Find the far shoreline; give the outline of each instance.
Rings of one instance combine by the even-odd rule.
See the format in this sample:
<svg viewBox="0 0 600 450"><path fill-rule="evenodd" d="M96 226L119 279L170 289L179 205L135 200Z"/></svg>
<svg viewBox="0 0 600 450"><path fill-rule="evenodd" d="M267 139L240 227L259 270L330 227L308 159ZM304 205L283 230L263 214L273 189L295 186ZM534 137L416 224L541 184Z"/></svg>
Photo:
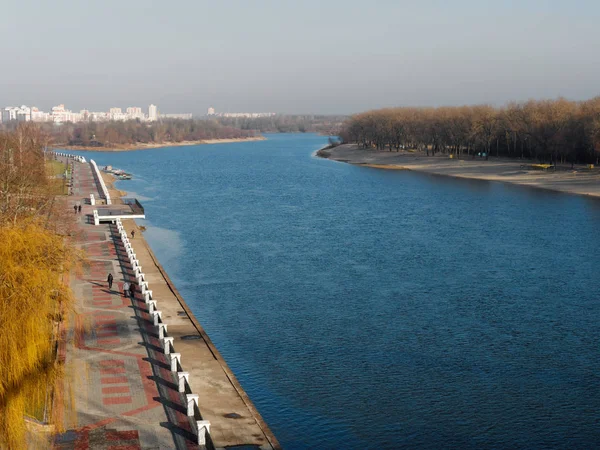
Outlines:
<svg viewBox="0 0 600 450"><path fill-rule="evenodd" d="M53 146L54 148L58 148L66 150L87 151L110 152L124 152L144 150L172 147L186 146L205 145L260 141L268 139L262 135L244 138L207 139L203 140L173 142L151 143L124 144L116 146L108 147L79 146L77 145L64 145L58 144Z"/></svg>
<svg viewBox="0 0 600 450"><path fill-rule="evenodd" d="M382 170L406 170L456 178L480 180L485 181L497 181L509 184L589 197L600 198L600 169L590 169L583 165L575 165L573 169L566 167L561 167L556 172L550 171L532 170L529 166L536 163L535 161L498 158L491 158L487 161L481 158L469 159L450 158L446 155L427 156L423 154L414 152L393 152L362 149L357 144L343 144L335 147L326 147L316 152L316 156L361 167L367 167Z"/></svg>

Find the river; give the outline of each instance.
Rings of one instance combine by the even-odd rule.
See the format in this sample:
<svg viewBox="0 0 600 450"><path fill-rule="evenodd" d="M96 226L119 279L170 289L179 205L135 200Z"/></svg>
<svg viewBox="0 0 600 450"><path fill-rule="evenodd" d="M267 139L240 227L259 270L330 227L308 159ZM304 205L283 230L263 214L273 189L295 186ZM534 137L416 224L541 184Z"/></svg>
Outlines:
<svg viewBox="0 0 600 450"><path fill-rule="evenodd" d="M266 141L157 149L123 153L75 152L133 173L135 179L116 183L140 199L146 210L146 238L182 294L285 449L510 448L593 448L600 442L600 306L596 277L600 268L600 200L495 183L447 178L403 171L383 171L315 158L312 154L328 140L320 135L269 135Z"/></svg>

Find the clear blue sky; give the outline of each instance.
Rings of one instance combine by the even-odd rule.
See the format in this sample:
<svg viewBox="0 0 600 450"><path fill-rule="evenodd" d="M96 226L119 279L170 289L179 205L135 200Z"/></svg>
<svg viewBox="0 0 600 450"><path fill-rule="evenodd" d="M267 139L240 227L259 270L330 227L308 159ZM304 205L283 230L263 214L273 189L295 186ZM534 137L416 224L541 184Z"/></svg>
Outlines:
<svg viewBox="0 0 600 450"><path fill-rule="evenodd" d="M210 104L220 111L271 111L287 113L350 113L385 106L408 105L451 105L487 102L501 105L510 100L564 96L571 99L582 99L600 95L600 1L574 0L566 1L410 0L228 0L165 0L43 1L22 0L3 3L0 19L0 105L32 104L45 109L62 102L72 109L105 110L112 106L143 106L156 102L162 112L204 112Z"/></svg>

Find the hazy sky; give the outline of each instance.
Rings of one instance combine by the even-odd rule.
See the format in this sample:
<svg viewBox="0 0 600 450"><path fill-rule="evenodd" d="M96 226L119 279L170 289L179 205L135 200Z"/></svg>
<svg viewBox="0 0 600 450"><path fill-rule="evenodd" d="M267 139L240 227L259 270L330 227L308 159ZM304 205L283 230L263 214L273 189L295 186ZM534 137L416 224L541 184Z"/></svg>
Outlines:
<svg viewBox="0 0 600 450"><path fill-rule="evenodd" d="M185 112L204 113L210 104L220 111L272 111L286 113L350 113L385 106L408 105L450 105L486 102L502 104L509 100L564 96L571 99L582 99L600 95L600 1L596 0L439 0L225 0L139 0L41 1L22 0L3 2L0 18L0 105L32 104L46 110L61 102L71 109L107 110L111 106L143 106L156 102L162 112Z"/></svg>

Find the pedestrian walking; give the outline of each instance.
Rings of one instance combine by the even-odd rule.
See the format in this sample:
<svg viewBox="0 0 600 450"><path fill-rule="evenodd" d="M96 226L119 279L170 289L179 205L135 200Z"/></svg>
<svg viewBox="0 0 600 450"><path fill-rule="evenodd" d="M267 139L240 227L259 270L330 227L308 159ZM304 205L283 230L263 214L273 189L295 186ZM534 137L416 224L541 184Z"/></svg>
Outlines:
<svg viewBox="0 0 600 450"><path fill-rule="evenodd" d="M133 230L132 229L131 234L132 240L135 236L135 230Z"/></svg>
<svg viewBox="0 0 600 450"><path fill-rule="evenodd" d="M112 289L113 280L113 276L112 273L109 273L107 278L107 282L108 282L109 289Z"/></svg>
<svg viewBox="0 0 600 450"><path fill-rule="evenodd" d="M124 297L126 297L130 296L130 285L127 281L123 283L123 293Z"/></svg>
<svg viewBox="0 0 600 450"><path fill-rule="evenodd" d="M81 212L82 207L80 203L78 206L78 213L82 213Z"/></svg>
<svg viewBox="0 0 600 450"><path fill-rule="evenodd" d="M133 298L135 297L136 287L135 283L131 283L130 290L130 297Z"/></svg>
<svg viewBox="0 0 600 450"><path fill-rule="evenodd" d="M77 213L77 209L78 209L76 204L75 206L74 204L74 211L76 215Z"/></svg>

